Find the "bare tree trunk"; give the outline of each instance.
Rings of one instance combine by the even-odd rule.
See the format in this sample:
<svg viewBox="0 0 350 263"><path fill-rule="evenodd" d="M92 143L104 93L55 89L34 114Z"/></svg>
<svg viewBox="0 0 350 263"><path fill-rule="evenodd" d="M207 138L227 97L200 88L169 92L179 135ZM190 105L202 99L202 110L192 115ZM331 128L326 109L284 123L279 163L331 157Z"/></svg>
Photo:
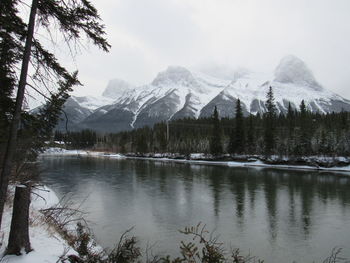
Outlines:
<svg viewBox="0 0 350 263"><path fill-rule="evenodd" d="M21 119L21 114L25 91L26 84L32 44L32 40L34 32L35 20L38 2L38 0L33 0L29 20L28 29L25 46L20 77L17 94L16 101L15 109L13 117L10 128L9 136L3 161L2 169L0 179L0 230L1 228L2 218L4 206L6 199L9 180L11 174L12 162L17 142L17 135Z"/></svg>
<svg viewBox="0 0 350 263"><path fill-rule="evenodd" d="M14 202L13 207L13 213L11 222L11 226L8 245L6 253L7 254L21 255L21 251L24 249L27 254L32 250L30 245L29 234L29 212L30 200L31 188L28 186L17 186L15 192Z"/></svg>

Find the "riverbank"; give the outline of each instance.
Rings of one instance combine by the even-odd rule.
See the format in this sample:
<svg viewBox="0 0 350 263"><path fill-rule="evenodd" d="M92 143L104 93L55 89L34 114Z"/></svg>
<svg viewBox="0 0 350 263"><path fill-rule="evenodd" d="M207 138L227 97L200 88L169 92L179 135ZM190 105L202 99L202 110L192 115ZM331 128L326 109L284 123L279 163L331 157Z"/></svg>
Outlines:
<svg viewBox="0 0 350 263"><path fill-rule="evenodd" d="M75 255L79 254L68 244L68 242L61 237L54 228L45 221L43 215L40 210L52 207L58 204L59 200L55 193L50 189L46 187L42 187L33 191L31 199L30 212L30 224L29 231L31 246L33 250L32 252L18 256L14 255L3 256L7 245L11 222L12 212L12 203L14 188L12 185L9 192L9 200L6 204L3 217L3 223L1 233L1 243L0 254L2 262L15 263L27 263L50 262L57 262L62 255Z"/></svg>
<svg viewBox="0 0 350 263"><path fill-rule="evenodd" d="M120 154L114 153L86 150L67 150L63 148L55 147L49 147L51 148L47 148L44 152L39 155L44 156L70 156L89 157L96 157L115 158L126 158L125 156Z"/></svg>
<svg viewBox="0 0 350 263"><path fill-rule="evenodd" d="M350 173L350 157L337 157L315 156L292 158L273 156L268 158L261 156L248 156L242 155L233 157L227 154L216 157L209 154L199 153L195 153L187 155L170 153L154 153L140 154L130 153L124 154L100 152L101 151L79 150L67 150L60 148L48 148L41 156L68 156L91 157L105 158L126 159L134 159L184 163L211 165L216 165L234 167L270 168L296 170L309 170Z"/></svg>
<svg viewBox="0 0 350 263"><path fill-rule="evenodd" d="M212 165L216 165L234 167L268 168L282 169L295 170L309 170L318 171L341 172L350 173L350 164L345 164L341 166L336 166L324 167L317 164L329 160L320 158L317 162L314 161L317 157L305 161L298 164L294 161L283 160L265 161L255 157L253 158L242 159L234 161L235 160L225 160L207 159L195 158L167 157L151 156L130 155L126 155L126 158L130 159L151 160L156 161L171 162L186 163L195 164ZM341 160L340 158L340 163L342 163Z"/></svg>

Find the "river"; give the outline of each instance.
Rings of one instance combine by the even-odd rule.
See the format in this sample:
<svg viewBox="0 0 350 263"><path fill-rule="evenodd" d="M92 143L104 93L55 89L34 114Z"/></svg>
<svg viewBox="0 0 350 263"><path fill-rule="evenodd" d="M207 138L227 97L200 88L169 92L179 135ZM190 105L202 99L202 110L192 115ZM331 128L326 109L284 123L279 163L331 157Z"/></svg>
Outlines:
<svg viewBox="0 0 350 263"><path fill-rule="evenodd" d="M202 222L206 224L206 228L219 236L219 240L224 242L227 249L238 248L245 254L255 255L267 262L322 262L330 253L333 247L343 247L342 255L350 259L350 177L344 174L270 169L242 168L162 162L158 161L106 159L99 158L57 157L50 156L41 158L42 181L53 189L59 197L67 196L76 204L82 203L81 209L85 212L98 243L107 249L117 242L124 231L134 226L132 234L138 237L142 248L151 247L154 254L180 255L178 249L180 241L186 239L178 230Z"/></svg>

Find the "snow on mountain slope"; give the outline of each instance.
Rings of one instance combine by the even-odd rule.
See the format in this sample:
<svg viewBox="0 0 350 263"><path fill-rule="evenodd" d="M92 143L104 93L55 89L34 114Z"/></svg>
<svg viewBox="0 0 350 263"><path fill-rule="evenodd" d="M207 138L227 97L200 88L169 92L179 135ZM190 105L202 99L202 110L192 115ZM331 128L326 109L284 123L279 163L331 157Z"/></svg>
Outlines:
<svg viewBox="0 0 350 263"><path fill-rule="evenodd" d="M56 129L64 131L68 128L70 130L80 129L78 124L89 116L97 109L107 104L112 104L114 100L109 98L101 97L84 96L80 97L75 96L71 96L65 103L63 108L64 112L61 114L60 119L56 128Z"/></svg>
<svg viewBox="0 0 350 263"><path fill-rule="evenodd" d="M112 105L103 107L97 110L82 123L87 126L99 124L99 128L106 129L105 120L119 122L119 128L128 129L142 127L146 125L152 125L155 123L171 119L187 117L197 118L200 114L200 110L230 83L230 81L219 80L197 72L193 73L182 67L175 67L173 66L158 74L151 84L136 88L125 93ZM127 115L131 117L124 118Z"/></svg>
<svg viewBox="0 0 350 263"><path fill-rule="evenodd" d="M56 128L63 131L67 128L73 130L81 129L80 123L88 117L97 109L105 107L106 105L110 105L114 103L114 101L121 97L124 93L133 88L132 85L122 80L114 79L109 82L106 88L101 96L71 96L66 102L64 106L64 112L61 116L60 120ZM106 110L101 109L102 113L103 111L107 112Z"/></svg>
<svg viewBox="0 0 350 263"><path fill-rule="evenodd" d="M145 126L151 126L157 122L187 117L191 118L208 117L212 115L214 107L217 106L219 113L221 117L230 117L234 116L237 99L241 99L244 115L265 112L265 103L267 91L271 85L273 89L277 109L281 112L286 112L289 102L293 108L299 108L300 102L304 99L309 110L322 113L345 110L350 111L350 101L334 93L323 88L316 80L312 73L303 61L293 55L283 58L273 73L268 74L252 72L246 69L236 71L231 78L219 79L200 72L191 71L185 68L172 66L159 73L150 84L127 90L111 104L98 108L78 125L82 128L91 128L103 131L115 132L123 130L128 130Z"/></svg>
<svg viewBox="0 0 350 263"><path fill-rule="evenodd" d="M307 86L300 84L289 83L287 82L284 83L273 80L273 77L264 74L250 73L232 83L225 89L226 93L236 98L239 98L252 114L258 112L252 108L253 101L256 100L264 102L266 99L266 95L270 86L272 86L276 104L279 105L279 109L283 108L287 109L289 101L293 107L298 107L303 98L309 106L311 110L317 110L312 108L310 104L319 100L330 101L331 98L341 100L342 98L331 92L321 88L320 86L317 86L315 90L313 86ZM317 106L319 111L326 112L321 106Z"/></svg>
<svg viewBox="0 0 350 263"><path fill-rule="evenodd" d="M96 110L96 109L106 105L111 104L115 101L113 100L115 99L101 96L98 97L88 96L79 97L75 96L71 96L70 99L71 99L78 103L80 106L89 110L92 111Z"/></svg>
<svg viewBox="0 0 350 263"><path fill-rule="evenodd" d="M310 111L325 113L334 111L338 112L342 110L350 110L350 101L330 91L323 88L315 79L312 73L307 67L303 61L294 56L287 56L281 60L273 74L264 74L260 73L246 72L231 82L229 86L209 103L201 112L200 117L207 117L217 105L220 116L225 116L232 117L234 114L235 103L238 98L241 100L243 108L244 114L253 113L251 114L261 113L265 111L264 105L269 87L272 87L277 108L281 112L286 112L290 102L293 108L298 108L303 99Z"/></svg>

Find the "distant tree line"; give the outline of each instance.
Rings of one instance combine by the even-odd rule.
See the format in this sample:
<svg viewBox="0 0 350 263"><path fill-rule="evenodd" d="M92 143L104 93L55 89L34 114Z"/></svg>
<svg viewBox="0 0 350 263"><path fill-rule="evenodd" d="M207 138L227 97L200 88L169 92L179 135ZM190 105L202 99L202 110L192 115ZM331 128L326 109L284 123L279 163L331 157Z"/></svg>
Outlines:
<svg viewBox="0 0 350 263"><path fill-rule="evenodd" d="M152 152L163 153L167 152L184 154L195 153L210 153L217 156L226 153L234 155L254 155L303 156L317 155L338 156L348 156L350 152L350 133L349 126L350 112L345 112L324 114L320 113L314 113L308 110L303 99L297 110L290 105L286 114L278 113L274 100L273 91L270 87L265 104L268 111L262 114L243 116L241 103L238 98L234 119L220 118L220 114L215 106L212 117L208 118L194 119L190 118L173 120L168 123L164 122L156 124L152 128L146 127L130 131L104 135L103 137L96 136L95 146L119 152L147 153ZM85 137L86 131L68 135L72 137L72 143L78 136ZM169 125L169 134L167 134L167 125Z"/></svg>
<svg viewBox="0 0 350 263"><path fill-rule="evenodd" d="M63 133L57 130L56 130L54 135L55 141L65 143L70 148L79 149L92 148L98 141L98 139L96 132L91 130L84 130L77 132L72 132L68 131L67 133ZM102 141L104 138L102 137ZM101 137L99 137L100 140L101 138Z"/></svg>

